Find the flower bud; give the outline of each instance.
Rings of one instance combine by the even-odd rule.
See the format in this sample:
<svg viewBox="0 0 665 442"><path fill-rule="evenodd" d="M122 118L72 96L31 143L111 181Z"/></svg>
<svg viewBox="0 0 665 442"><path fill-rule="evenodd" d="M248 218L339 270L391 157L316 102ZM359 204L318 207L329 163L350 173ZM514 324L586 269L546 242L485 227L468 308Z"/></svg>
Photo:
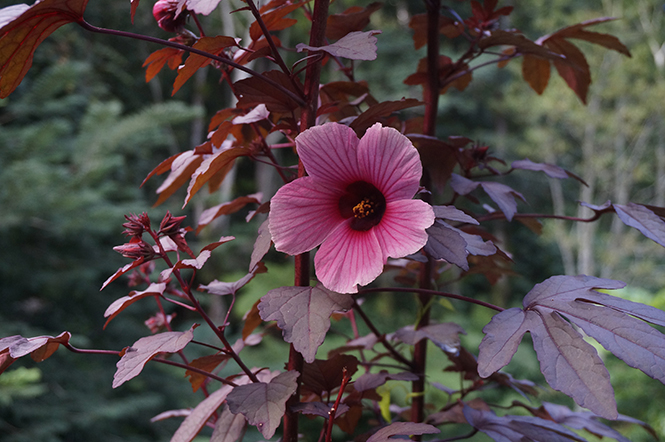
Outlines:
<svg viewBox="0 0 665 442"><path fill-rule="evenodd" d="M133 214L125 215L127 222L121 225L126 229L122 232L127 236L138 237L140 238L143 232L150 229L150 220L147 214L144 212L140 215Z"/></svg>
<svg viewBox="0 0 665 442"><path fill-rule="evenodd" d="M139 239L133 238L130 242L122 245L114 247L113 250L123 255L124 257L136 260L142 258L149 260L153 258L155 254L155 252L152 246L144 241Z"/></svg>
<svg viewBox="0 0 665 442"><path fill-rule="evenodd" d="M181 225L186 216L174 217L168 210L160 224L160 228L158 234L167 236L172 237L181 234Z"/></svg>
<svg viewBox="0 0 665 442"><path fill-rule="evenodd" d="M180 31L184 26L188 13L186 10L182 10L179 14L176 14L178 4L178 0L158 0L153 7L153 15L159 26L166 31L176 33Z"/></svg>

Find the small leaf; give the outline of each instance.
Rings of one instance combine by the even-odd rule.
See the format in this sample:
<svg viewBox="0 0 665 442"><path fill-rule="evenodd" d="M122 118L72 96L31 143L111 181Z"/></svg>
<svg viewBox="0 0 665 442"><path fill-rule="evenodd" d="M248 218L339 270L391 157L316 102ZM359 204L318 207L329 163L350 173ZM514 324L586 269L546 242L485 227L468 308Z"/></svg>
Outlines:
<svg viewBox="0 0 665 442"><path fill-rule="evenodd" d="M347 294L341 294L330 291L320 284L315 287L283 287L271 290L262 298L259 307L260 315L264 321L276 320L278 326L283 332L284 340L292 344L297 351L301 353L307 362L313 362L318 348L323 342L330 325L330 315L336 311L346 311L353 306L353 297Z"/></svg>
<svg viewBox="0 0 665 442"><path fill-rule="evenodd" d="M274 378L268 383L262 382L238 386L228 395L227 400L230 411L235 414L242 413L251 425L255 425L266 439L272 438L285 412L285 405L290 396L296 391L297 385L296 381L299 375L298 371L287 371Z"/></svg>
<svg viewBox="0 0 665 442"><path fill-rule="evenodd" d="M264 104L260 104L246 114L235 117L232 121L233 125L248 124L260 121L268 118L270 113L269 112Z"/></svg>
<svg viewBox="0 0 665 442"><path fill-rule="evenodd" d="M401 341L409 345L414 345L423 339L428 339L431 341L445 352L456 354L459 352L460 343L459 334L466 334L462 327L452 322L445 323L433 324L422 327L416 330L413 324L399 329L395 332L395 337Z"/></svg>
<svg viewBox="0 0 665 442"><path fill-rule="evenodd" d="M304 388L320 396L324 393L330 393L341 385L343 378L345 369L348 376L351 376L357 372L358 361L355 356L339 354L325 360L316 359L312 362L305 363L303 369L301 381Z"/></svg>
<svg viewBox="0 0 665 442"><path fill-rule="evenodd" d="M382 32L377 30L364 32L356 31L348 34L332 44L320 47L314 47L300 43L296 45L297 52L301 52L307 50L311 52L322 51L336 57L341 57L354 60L375 60L377 57L377 38L373 36Z"/></svg>
<svg viewBox="0 0 665 442"><path fill-rule="evenodd" d="M374 389L384 384L389 380L415 381L419 378L416 374L409 372L393 373L389 373L386 371L382 371L379 373L366 373L360 376L353 384L356 391L360 392Z"/></svg>
<svg viewBox="0 0 665 442"><path fill-rule="evenodd" d="M618 217L623 223L638 230L645 236L665 248L665 221L645 206L630 202L626 205L613 204L613 206Z"/></svg>
<svg viewBox="0 0 665 442"><path fill-rule="evenodd" d="M269 229L269 221L267 218L260 226L258 230L258 235L256 239L254 244L249 267L252 269L259 263L268 252L272 243L271 235Z"/></svg>
<svg viewBox="0 0 665 442"><path fill-rule="evenodd" d="M158 296L162 294L166 288L166 283L151 283L147 289L143 291L133 291L127 296L118 299L111 304L105 311L104 316L107 320L103 327L105 329L109 322L127 307L137 301L149 296Z"/></svg>
<svg viewBox="0 0 665 442"><path fill-rule="evenodd" d="M511 168L518 169L536 171L544 172L547 175L552 178L563 179L570 177L575 179L588 187L587 183L578 176L556 165L545 163L537 163L533 162L527 158L527 159L515 161L511 164Z"/></svg>
<svg viewBox="0 0 665 442"><path fill-rule="evenodd" d="M456 265L464 270L469 270L467 259L466 242L459 233L454 230L450 225L437 219L434 224L426 230L428 236L428 240L424 248L426 252L436 259L443 259L448 262Z"/></svg>
<svg viewBox="0 0 665 442"><path fill-rule="evenodd" d="M210 208L203 211L199 217L198 225L196 231L197 234L206 226L219 216L232 214L237 212L243 208L248 204L261 204L262 193L257 193L237 198L232 201L221 204Z"/></svg>
<svg viewBox="0 0 665 442"><path fill-rule="evenodd" d="M620 433L608 426L598 421L599 417L587 411L571 411L568 407L547 402L543 402L542 409L544 409L552 420L560 424L562 424L574 429L585 430L599 437L606 437L614 439L620 442L630 442L627 438L623 437Z"/></svg>
<svg viewBox="0 0 665 442"><path fill-rule="evenodd" d="M298 103L278 89L256 77L250 77L238 81L234 84L236 92L240 97L237 105L241 108L250 108L264 103L266 107L271 113L289 113L299 107ZM291 80L287 75L280 71L272 70L261 74L276 82L296 95L300 95L300 91L295 90Z"/></svg>
<svg viewBox="0 0 665 442"><path fill-rule="evenodd" d="M526 201L522 194L503 184L494 182L481 182L480 184L483 189L499 207L506 217L507 221L511 221L517 210L517 204L515 200L516 197Z"/></svg>
<svg viewBox="0 0 665 442"><path fill-rule="evenodd" d="M246 425L246 420L242 414L234 414L230 412L227 404L224 404L221 414L217 420L211 437L209 442L236 442L243 435Z"/></svg>
<svg viewBox="0 0 665 442"><path fill-rule="evenodd" d="M326 38L333 40L337 40L354 31L361 31L369 24L371 14L379 10L383 5L379 2L373 2L365 8L357 6L353 6L349 8L341 14L332 14L328 16L326 27Z"/></svg>
<svg viewBox="0 0 665 442"><path fill-rule="evenodd" d="M190 202L192 197L209 181L215 176L220 175L223 177L229 172L233 165L235 159L241 156L246 156L250 154L249 150L243 147L234 147L222 150L203 160L191 176L190 184L189 184L183 208Z"/></svg>
<svg viewBox="0 0 665 442"><path fill-rule="evenodd" d="M178 0L178 8L175 13L180 13L184 8L197 14L208 15L217 7L221 0Z"/></svg>
<svg viewBox="0 0 665 442"><path fill-rule="evenodd" d="M207 372L212 373L215 368L224 361L230 359L230 354L217 354L209 355L198 358L190 362L189 365L195 368L198 368ZM204 383L209 377L194 371L188 370L185 373L185 377L189 377L193 392L196 392Z"/></svg>
<svg viewBox="0 0 665 442"><path fill-rule="evenodd" d="M448 219L448 220L472 224L479 225L479 223L476 219L462 211L453 206L432 206L436 218Z"/></svg>
<svg viewBox="0 0 665 442"><path fill-rule="evenodd" d="M212 393L197 405L187 417L183 421L172 437L170 442L190 442L199 433L210 417L224 401L235 388L228 385L223 385L219 389Z"/></svg>
<svg viewBox="0 0 665 442"><path fill-rule="evenodd" d="M385 442L392 441L403 438L394 438L391 436L404 436L428 434L436 434L440 432L437 428L429 424L408 422L396 422L380 429L366 440L368 442Z"/></svg>
<svg viewBox="0 0 665 442"><path fill-rule="evenodd" d="M70 332L63 332L56 337L50 336L41 336L29 338L25 338L19 335L12 336L0 339L0 354L7 353L11 359L16 359L30 354L32 359L37 362L41 362L48 358L57 350L60 345L68 344L71 337ZM4 370L10 365L12 361L6 365L6 361L2 363Z"/></svg>
<svg viewBox="0 0 665 442"><path fill-rule="evenodd" d="M388 117L394 112L425 104L415 99L403 99L396 101L390 101L382 102L372 106L359 115L350 125L350 126L360 138L363 135L367 128L379 121L380 118Z"/></svg>
<svg viewBox="0 0 665 442"><path fill-rule="evenodd" d="M160 195L154 206L157 206L161 204L180 188L183 184L191 179L192 175L203 161L203 156L197 154L192 150L184 152L173 159L170 164L171 171L168 176L155 192ZM170 161L170 158L165 161Z"/></svg>
<svg viewBox="0 0 665 442"><path fill-rule="evenodd" d="M247 283L253 279L256 274L265 272L266 271L265 267L255 266L253 270L243 277L236 281L232 282L223 282L215 280L206 285L200 285L198 290L206 290L208 293L221 296L230 295L228 294L235 295L240 288L244 287Z"/></svg>
<svg viewBox="0 0 665 442"><path fill-rule="evenodd" d="M137 267L144 263L144 258L140 256L140 258L126 265L119 269L105 281L100 289L101 292L104 288L120 276Z"/></svg>
<svg viewBox="0 0 665 442"><path fill-rule="evenodd" d="M550 76L550 60L528 55L524 55L522 62L522 73L523 77L535 92L541 95L548 84Z"/></svg>
<svg viewBox="0 0 665 442"><path fill-rule="evenodd" d="M332 410L332 405L316 401L318 402L310 402L300 403L290 408L294 411L299 412L303 414L319 416L326 418L329 418ZM341 416L348 411L350 407L342 402L335 411L335 417Z"/></svg>
<svg viewBox="0 0 665 442"><path fill-rule="evenodd" d="M139 374L147 362L161 352L174 353L183 349L193 338L193 329L198 325L194 324L188 331L182 332L166 332L141 338L128 348L116 365L118 369L114 375L113 388L116 388Z"/></svg>
<svg viewBox="0 0 665 442"><path fill-rule="evenodd" d="M150 81L160 72L166 63L170 69L174 70L178 68L182 62L182 56L185 51L175 48L167 47L154 52L147 58L143 64L143 68L147 66L146 71L146 83Z"/></svg>
<svg viewBox="0 0 665 442"><path fill-rule="evenodd" d="M297 2L293 3L283 2L277 2L278 7L274 8L272 11L268 12L263 9L260 11L262 19L268 31L276 31L285 29L294 25L298 20L290 18L285 18L285 16L301 7L306 2ZM254 41L258 41L263 34L258 22L254 21L250 26L250 38ZM270 2L265 6L274 6L274 2Z"/></svg>
<svg viewBox="0 0 665 442"><path fill-rule="evenodd" d="M543 45L555 52L565 56L565 61L554 60L554 64L557 71L567 84L576 94L585 105L591 79L590 68L583 53L573 44L562 38L549 38L543 41Z"/></svg>
<svg viewBox="0 0 665 442"><path fill-rule="evenodd" d="M42 0L30 6L24 5L14 5L0 9L0 98L5 98L11 94L20 83L31 66L35 50L49 35L62 26L68 23L82 21L88 0Z"/></svg>
<svg viewBox="0 0 665 442"><path fill-rule="evenodd" d="M134 22L134 17L140 0L130 0L131 4L130 15L132 25Z"/></svg>
<svg viewBox="0 0 665 442"><path fill-rule="evenodd" d="M174 95L184 84L195 73L201 68L206 66L212 62L212 59L198 54L190 53L184 64L178 71L178 74L175 80L172 95ZM202 37L191 47L214 55L220 55L224 49L237 44L235 38L224 36L218 36L214 37Z"/></svg>

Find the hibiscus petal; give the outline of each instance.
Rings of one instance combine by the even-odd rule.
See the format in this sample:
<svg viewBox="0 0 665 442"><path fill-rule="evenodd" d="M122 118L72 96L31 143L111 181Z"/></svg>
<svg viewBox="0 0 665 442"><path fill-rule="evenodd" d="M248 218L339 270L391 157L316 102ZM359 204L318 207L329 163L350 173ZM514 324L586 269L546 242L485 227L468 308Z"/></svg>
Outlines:
<svg viewBox="0 0 665 442"><path fill-rule="evenodd" d="M354 131L345 125L334 123L327 123L320 126L315 126L301 133L296 139L297 151L309 175L318 179L324 184L342 188L351 183L361 179L356 150L359 141Z"/></svg>
<svg viewBox="0 0 665 442"><path fill-rule="evenodd" d="M271 200L271 206L269 218L269 228L276 249L287 254L294 255L306 252L321 244L326 238L343 220L338 210L339 191L320 185L313 177L302 177L280 188Z"/></svg>
<svg viewBox="0 0 665 442"><path fill-rule="evenodd" d="M435 219L433 208L422 200L401 200L387 203L386 211L381 221L373 230L377 237L385 261L387 257L399 258L416 252L426 244L428 237L425 230L431 226Z"/></svg>
<svg viewBox="0 0 665 442"><path fill-rule="evenodd" d="M377 239L372 230L362 232L351 229L347 221L328 236L319 249L315 257L315 264L316 274L320 282L328 289L340 293L354 293L358 291L357 284L365 285L371 282L379 276L383 269L384 261Z"/></svg>
<svg viewBox="0 0 665 442"><path fill-rule="evenodd" d="M368 129L360 141L358 147L358 160L364 179L377 187L383 194L388 201L412 198L417 191L422 173L422 166L418 152L409 139L393 128L389 127L382 127L379 122Z"/></svg>

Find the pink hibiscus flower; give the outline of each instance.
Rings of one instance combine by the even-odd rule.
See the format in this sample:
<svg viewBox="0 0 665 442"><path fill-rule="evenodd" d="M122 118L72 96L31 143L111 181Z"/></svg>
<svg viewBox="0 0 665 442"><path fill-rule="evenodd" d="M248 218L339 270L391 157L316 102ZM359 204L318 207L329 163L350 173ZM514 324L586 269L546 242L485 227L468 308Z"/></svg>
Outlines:
<svg viewBox="0 0 665 442"><path fill-rule="evenodd" d="M367 285L379 276L388 257L402 257L416 252L427 243L426 229L434 223L434 214L431 206L420 200L412 199L418 190L422 169L418 152L409 140L395 129L374 124L359 141L353 129L341 124L328 123L305 130L296 139L296 148L308 175L283 186L272 199L269 220L270 231L277 250L293 255L303 253L321 245L315 257L316 276L327 289L342 293L356 293L358 284Z"/></svg>

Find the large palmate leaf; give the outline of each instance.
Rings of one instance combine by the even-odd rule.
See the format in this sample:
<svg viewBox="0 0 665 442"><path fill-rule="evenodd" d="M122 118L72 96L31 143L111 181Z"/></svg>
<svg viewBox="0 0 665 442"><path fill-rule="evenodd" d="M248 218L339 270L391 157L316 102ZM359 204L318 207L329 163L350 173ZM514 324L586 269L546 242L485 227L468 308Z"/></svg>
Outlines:
<svg viewBox="0 0 665 442"><path fill-rule="evenodd" d="M285 404L289 397L296 391L297 385L296 380L300 374L296 371L288 371L277 376L268 383L262 382L238 386L228 395L227 400L230 411L235 414L242 413L251 425L255 425L266 439L272 438L285 411Z"/></svg>
<svg viewBox="0 0 665 442"><path fill-rule="evenodd" d="M258 307L261 317L264 321L276 320L279 328L283 330L284 341L294 344L294 348L303 355L305 361L310 362L314 361L317 349L323 342L330 325L330 315L336 311L345 311L351 308L353 304L353 297L347 294L340 294L328 290L320 284L315 287L283 287L269 291L261 300Z"/></svg>
<svg viewBox="0 0 665 442"><path fill-rule="evenodd" d="M475 428L490 436L495 442L522 442L526 441L543 442L567 442L571 441L586 442L586 440L573 432L554 422L536 417L526 416L496 416L492 411L478 410L465 405L463 411L465 419Z"/></svg>
<svg viewBox="0 0 665 442"><path fill-rule="evenodd" d="M116 365L117 367L112 386L116 388L139 374L148 361L160 353L174 353L183 349L193 338L193 330L198 324L194 324L190 330L183 332L166 332L141 338L135 342L132 346L125 349L123 355Z"/></svg>
<svg viewBox="0 0 665 442"><path fill-rule="evenodd" d="M617 412L608 372L595 350L570 323L577 326L626 363L665 383L665 335L647 324L665 325L665 312L655 308L598 292L593 289L618 289L625 286L623 282L581 275L583 276L555 276L535 286L523 300L523 309L514 308L498 313L483 330L486 334L479 347L478 372L483 377L487 377L507 364L515 353L524 333L530 331L544 377L552 387L569 395L580 405L605 418L617 418Z"/></svg>
<svg viewBox="0 0 665 442"><path fill-rule="evenodd" d="M88 0L42 0L29 7L25 4L9 6L0 10L0 98L6 98L20 83L32 64L34 52L41 42L57 29L65 24L82 20Z"/></svg>

